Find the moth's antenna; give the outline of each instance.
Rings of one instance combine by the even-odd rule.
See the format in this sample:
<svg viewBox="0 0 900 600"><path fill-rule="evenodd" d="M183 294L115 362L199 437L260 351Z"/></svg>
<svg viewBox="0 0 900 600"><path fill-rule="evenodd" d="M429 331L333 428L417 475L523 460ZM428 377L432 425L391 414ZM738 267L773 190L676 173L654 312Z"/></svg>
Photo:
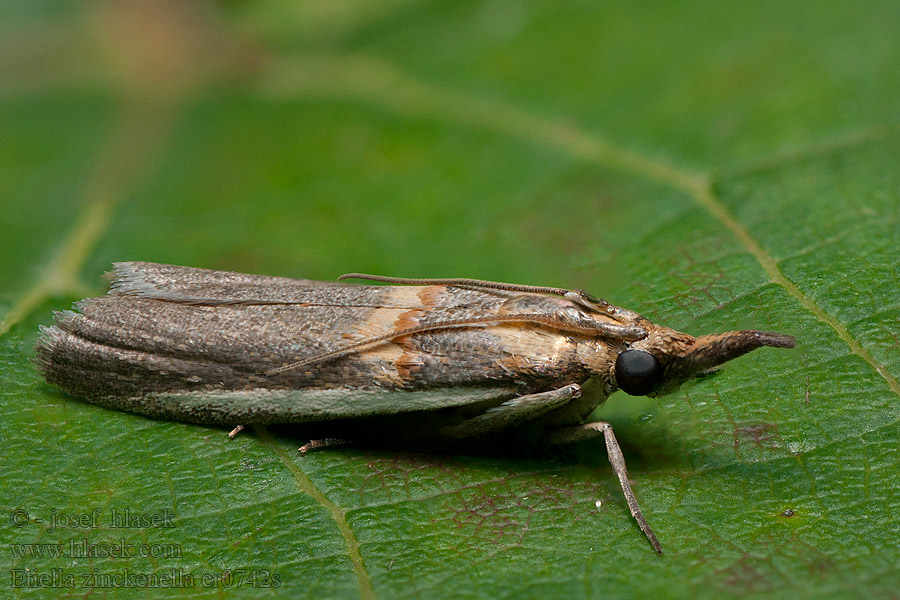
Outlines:
<svg viewBox="0 0 900 600"><path fill-rule="evenodd" d="M443 321L420 325L361 340L337 350L321 354L266 371L266 375L273 375L325 360L351 353L359 348L377 343L428 331L468 327L474 325L508 322L530 323L548 326L558 330L590 336L606 335L627 340L638 339L647 334L642 328L609 323L596 322L596 326L592 327L565 322L547 315L535 314L509 314Z"/></svg>
<svg viewBox="0 0 900 600"><path fill-rule="evenodd" d="M339 276L338 280L355 278L373 281L406 285L438 285L479 287L484 288L526 293L545 294L561 296L590 311L602 313L611 316L624 316L633 321L638 315L620 308L614 307L604 300L595 298L581 289L571 290L553 287L524 285L467 278L436 278L432 279L404 278L357 273L350 273Z"/></svg>
<svg viewBox="0 0 900 600"><path fill-rule="evenodd" d="M352 279L361 279L373 281L406 285L435 285L468 286L527 293L549 294L560 296L566 296L571 291L561 288L515 284L467 278L423 279L393 277L359 273L349 273L340 276L337 280Z"/></svg>

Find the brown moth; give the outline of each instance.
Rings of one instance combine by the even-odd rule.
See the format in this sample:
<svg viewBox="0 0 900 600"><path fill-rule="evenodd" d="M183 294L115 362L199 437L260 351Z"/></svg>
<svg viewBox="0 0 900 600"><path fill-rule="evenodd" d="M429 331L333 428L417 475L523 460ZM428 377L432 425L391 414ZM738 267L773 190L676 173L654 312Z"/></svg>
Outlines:
<svg viewBox="0 0 900 600"><path fill-rule="evenodd" d="M631 395L661 395L733 358L760 347L793 348L794 338L777 333L748 330L694 337L650 322L636 313L594 298L582 291L461 279L402 279L356 274L342 276L401 285L355 285L245 274L140 262L116 263L108 295L79 301L77 311L56 312L54 326L41 328L36 361L46 380L100 405L168 419L211 424L304 423L312 440L302 451L343 441L388 438L410 440L475 440L524 430L547 443L565 443L602 435L631 512L657 552L661 552L660 543L642 515L629 484L623 456L609 423L584 421L617 388ZM582 384L595 381L595 394L582 394Z"/></svg>

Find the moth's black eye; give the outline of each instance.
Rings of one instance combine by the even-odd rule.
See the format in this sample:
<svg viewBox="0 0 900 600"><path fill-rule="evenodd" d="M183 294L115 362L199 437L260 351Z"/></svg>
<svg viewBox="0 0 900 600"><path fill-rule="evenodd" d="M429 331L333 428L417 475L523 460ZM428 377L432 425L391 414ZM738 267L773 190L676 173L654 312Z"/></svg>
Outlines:
<svg viewBox="0 0 900 600"><path fill-rule="evenodd" d="M618 355L615 366L615 376L618 387L629 395L640 396L646 395L654 391L661 381L663 374L663 369L655 357L646 352L637 350L627 350Z"/></svg>

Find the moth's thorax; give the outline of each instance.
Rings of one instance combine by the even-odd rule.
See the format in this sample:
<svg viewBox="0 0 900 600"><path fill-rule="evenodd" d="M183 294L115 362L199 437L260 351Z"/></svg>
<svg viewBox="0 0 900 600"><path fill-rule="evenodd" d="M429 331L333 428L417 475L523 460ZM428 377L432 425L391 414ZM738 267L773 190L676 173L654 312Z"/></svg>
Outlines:
<svg viewBox="0 0 900 600"><path fill-rule="evenodd" d="M591 379L602 385L604 390L610 387L612 376L612 368L619 352L624 349L624 345L620 343L611 343L607 340L601 339L581 339L577 342L575 352L576 360L590 373Z"/></svg>
<svg viewBox="0 0 900 600"><path fill-rule="evenodd" d="M517 374L525 380L531 379L562 384L582 381L588 377L587 369L581 369L576 359L578 347L578 343L570 337L535 326L510 325L490 328L488 333L496 344L495 362L502 370L510 374Z"/></svg>

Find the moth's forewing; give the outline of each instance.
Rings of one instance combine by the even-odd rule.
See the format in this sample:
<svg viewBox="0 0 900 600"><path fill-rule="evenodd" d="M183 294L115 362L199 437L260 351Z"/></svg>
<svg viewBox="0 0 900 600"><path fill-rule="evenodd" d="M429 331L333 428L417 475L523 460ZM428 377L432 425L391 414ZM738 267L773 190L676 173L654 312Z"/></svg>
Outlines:
<svg viewBox="0 0 900 600"><path fill-rule="evenodd" d="M590 374L576 360L573 341L545 327L516 324L439 330L393 339L338 358L270 375L270 369L417 324L496 315L510 299L521 305L522 293L443 286L365 286L242 274L147 263L117 263L109 295L80 301L77 311L57 312L55 327L45 328L37 347L38 362L47 380L75 394L104 405L173 419L222 423L330 420L365 415L411 412L474 402L483 395L502 399L586 380ZM556 310L561 300L530 294L526 299L532 310ZM341 392L373 392L354 395Z"/></svg>

